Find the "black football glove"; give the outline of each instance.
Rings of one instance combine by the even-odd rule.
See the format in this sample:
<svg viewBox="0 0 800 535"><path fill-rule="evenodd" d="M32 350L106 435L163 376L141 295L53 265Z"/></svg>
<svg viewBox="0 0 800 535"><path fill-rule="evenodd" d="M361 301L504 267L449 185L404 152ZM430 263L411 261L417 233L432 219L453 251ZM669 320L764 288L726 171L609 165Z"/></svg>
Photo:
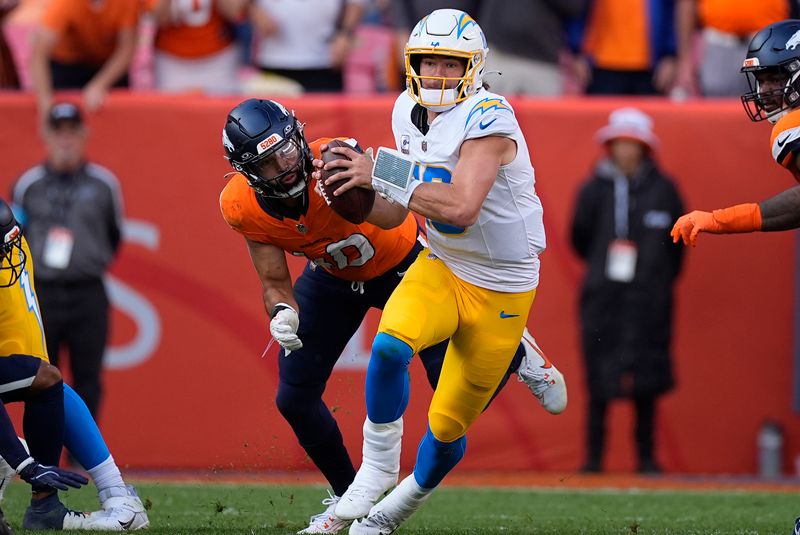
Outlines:
<svg viewBox="0 0 800 535"><path fill-rule="evenodd" d="M81 475L76 473L61 469L55 466L46 466L32 460L20 470L18 472L21 478L28 483L32 485L40 485L47 486L64 491L68 490L68 487L78 488L88 483L88 479Z"/></svg>

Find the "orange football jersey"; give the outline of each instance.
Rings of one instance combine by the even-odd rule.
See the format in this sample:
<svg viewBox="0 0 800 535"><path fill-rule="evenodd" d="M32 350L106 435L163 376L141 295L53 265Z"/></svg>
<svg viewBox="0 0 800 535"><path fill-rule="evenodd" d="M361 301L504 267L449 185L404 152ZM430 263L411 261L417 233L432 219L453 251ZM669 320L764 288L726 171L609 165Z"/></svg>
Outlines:
<svg viewBox="0 0 800 535"><path fill-rule="evenodd" d="M353 281L366 281L382 275L401 261L412 250L417 234L417 222L410 213L401 225L393 229L385 230L366 222L359 224L350 223L334 212L314 190L309 192L308 212L297 221L289 218L279 219L268 214L259 206L253 189L249 187L244 176L235 172L221 193L220 204L223 216L229 226L250 240L276 246L296 256L305 256L315 264L341 279ZM320 157L319 146L334 138L321 138L309 144L316 159ZM312 179L310 190L315 186Z"/></svg>
<svg viewBox="0 0 800 535"><path fill-rule="evenodd" d="M190 59L201 58L215 54L227 48L234 40L228 23L217 10L212 1L189 4L193 11L182 14L185 20L183 22L159 28L156 32L154 39L154 48L178 57Z"/></svg>
<svg viewBox="0 0 800 535"><path fill-rule="evenodd" d="M88 0L50 0L46 5L41 21L42 25L57 35L57 41L51 53L52 58L63 63L85 63L93 65L101 65L112 55L117 45L118 33L123 30L136 30L141 6L139 0L118 0L103 2L92 2Z"/></svg>
<svg viewBox="0 0 800 535"><path fill-rule="evenodd" d="M800 182L800 171L795 163L798 155L800 154L800 110L795 110L782 117L773 127L771 135L770 144L773 157L778 164L789 170L797 181Z"/></svg>

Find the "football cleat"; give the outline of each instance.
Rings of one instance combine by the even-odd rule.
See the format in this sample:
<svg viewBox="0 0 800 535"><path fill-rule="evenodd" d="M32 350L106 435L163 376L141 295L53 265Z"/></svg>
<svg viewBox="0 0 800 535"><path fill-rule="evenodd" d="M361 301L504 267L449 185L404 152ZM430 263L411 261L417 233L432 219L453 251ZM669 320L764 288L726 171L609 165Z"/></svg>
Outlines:
<svg viewBox="0 0 800 535"><path fill-rule="evenodd" d="M387 535L392 533L415 512L420 508L430 495L433 489L424 489L418 485L413 473L399 483L396 488L370 510L367 517L352 524L349 531L349 535Z"/></svg>
<svg viewBox="0 0 800 535"><path fill-rule="evenodd" d="M93 531L120 531L118 525L111 519L106 517L104 511L85 513L68 509L60 501L56 492L46 497L38 500L32 500L30 505L24 514L22 528L28 530L70 530Z"/></svg>
<svg viewBox="0 0 800 535"><path fill-rule="evenodd" d="M298 535L303 534L332 534L341 532L349 525L351 521L342 519L336 516L334 511L340 498L328 491L329 497L322 500L322 504L327 506L325 511L310 518L310 522L308 527L298 532Z"/></svg>
<svg viewBox="0 0 800 535"><path fill-rule="evenodd" d="M129 531L143 529L149 527L149 519L145 508L142 502L138 496L133 486L127 485L124 489L119 487L113 487L100 492L99 496L102 504L102 512L97 512L104 514L106 518L111 518L117 523L115 531Z"/></svg>
<svg viewBox="0 0 800 535"><path fill-rule="evenodd" d="M534 338L526 328L523 333L521 342L525 350L525 354L519 367L516 372L520 381L525 383L544 408L551 414L558 414L564 411L567 405L567 389L563 375L549 360L538 346Z"/></svg>
<svg viewBox="0 0 800 535"><path fill-rule="evenodd" d="M800 535L800 517L798 517L795 522L794 528L793 531L793 535Z"/></svg>
<svg viewBox="0 0 800 535"><path fill-rule="evenodd" d="M395 485L397 481L397 475L392 475L380 474L368 469L360 469L354 481L343 495L336 506L335 511L338 518L350 520L366 516L374 504L379 500L381 496Z"/></svg>
<svg viewBox="0 0 800 535"><path fill-rule="evenodd" d="M390 518L384 513L377 510L374 514L372 513L367 517L361 520L357 520L350 526L349 535L388 535L394 532L398 528L399 524Z"/></svg>

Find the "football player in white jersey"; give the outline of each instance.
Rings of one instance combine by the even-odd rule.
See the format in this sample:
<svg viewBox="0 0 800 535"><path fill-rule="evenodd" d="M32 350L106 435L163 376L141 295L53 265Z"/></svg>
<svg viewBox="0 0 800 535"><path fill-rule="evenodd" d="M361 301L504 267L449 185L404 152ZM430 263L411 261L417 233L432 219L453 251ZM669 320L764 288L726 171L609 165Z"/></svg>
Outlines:
<svg viewBox="0 0 800 535"><path fill-rule="evenodd" d="M344 149L330 149L354 160L330 162L326 168L347 167L327 181L343 180L335 195L354 187L371 187L381 194L371 217L381 214L381 226L397 225L409 209L426 218L429 248L421 252L386 304L372 350L366 381L367 420L364 426L363 462L355 479L337 505L335 514L342 518L366 518L351 525L350 533L389 534L418 509L465 452L467 430L480 414L503 375L525 328L538 283L539 255L545 247L542 207L534 188L534 173L524 137L507 100L483 87L482 79L488 50L483 31L468 14L454 9L441 9L422 19L413 30L405 49L407 89L395 102L392 122L397 151L380 147L374 163ZM450 337L440 379L429 408L428 430L419 447L414 472L376 505L380 496L394 485L398 477L402 419L409 395L408 365L414 353Z"/></svg>

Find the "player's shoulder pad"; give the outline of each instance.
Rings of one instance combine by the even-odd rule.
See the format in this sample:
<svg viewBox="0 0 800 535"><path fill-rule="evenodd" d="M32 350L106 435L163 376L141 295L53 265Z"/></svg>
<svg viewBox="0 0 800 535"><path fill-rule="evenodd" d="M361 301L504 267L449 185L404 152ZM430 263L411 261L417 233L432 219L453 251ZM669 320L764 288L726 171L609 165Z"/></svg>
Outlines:
<svg viewBox="0 0 800 535"><path fill-rule="evenodd" d="M219 200L220 204L220 209L225 220L230 226L236 230L241 229L247 216L246 212L247 200L250 193L250 189L244 176L239 173L228 173L229 178L228 182L221 192Z"/></svg>
<svg viewBox="0 0 800 535"><path fill-rule="evenodd" d="M800 109L783 116L774 126L771 135L771 149L772 155L776 162L785 167L795 159L788 156L800 153Z"/></svg>
<svg viewBox="0 0 800 535"><path fill-rule="evenodd" d="M504 97L489 92L481 92L464 102L466 113L464 124L465 138L481 137L492 135L502 135L507 136L513 134L519 127L513 109Z"/></svg>

